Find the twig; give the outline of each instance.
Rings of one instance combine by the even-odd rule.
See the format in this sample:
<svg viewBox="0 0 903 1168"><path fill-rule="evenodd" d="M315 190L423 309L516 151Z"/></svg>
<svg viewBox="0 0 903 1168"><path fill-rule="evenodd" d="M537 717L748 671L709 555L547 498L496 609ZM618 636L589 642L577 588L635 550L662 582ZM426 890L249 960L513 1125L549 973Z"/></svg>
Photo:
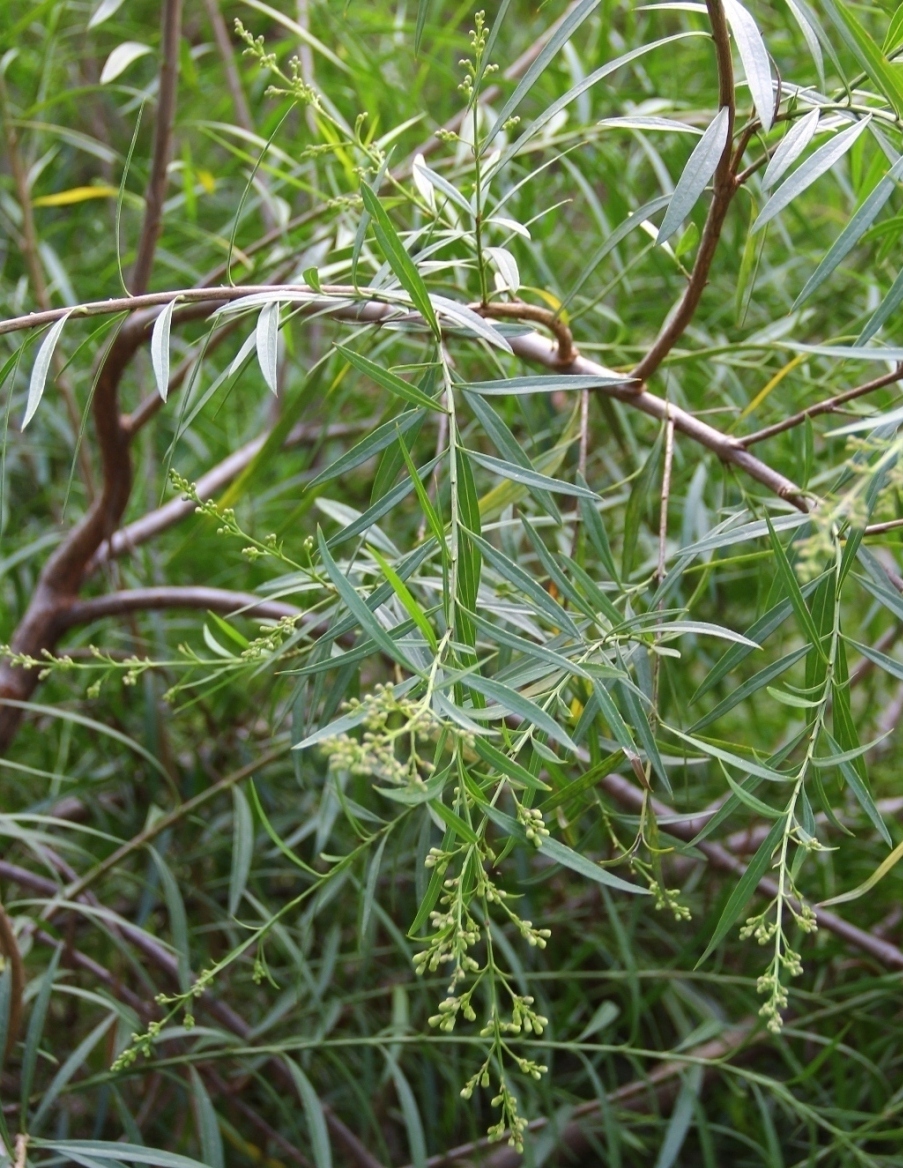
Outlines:
<svg viewBox="0 0 903 1168"><path fill-rule="evenodd" d="M897 519L880 523L872 524L865 527L864 532L865 535L875 535L898 529L903 525L903 519Z"/></svg>
<svg viewBox="0 0 903 1168"><path fill-rule="evenodd" d="M182 0L163 0L161 61L152 166L145 194L145 215L130 281L134 294L141 294L147 289L152 269L157 243L162 227L163 208L172 143L179 65L179 48L181 28Z"/></svg>
<svg viewBox="0 0 903 1168"><path fill-rule="evenodd" d="M880 377L819 403L813 405L781 421L740 438L739 441L745 448L795 427L810 418L835 411L845 403L887 386L903 379L903 363Z"/></svg>
<svg viewBox="0 0 903 1168"><path fill-rule="evenodd" d="M209 610L220 613L276 620L300 615L301 611L296 606L278 601L266 600L254 594L202 586L165 586L125 590L83 600L74 600L59 608L58 620L62 630L91 623L100 619L134 613L179 608Z"/></svg>
<svg viewBox="0 0 903 1168"><path fill-rule="evenodd" d="M851 924L836 914L820 908L817 912L818 925L852 946L867 954L889 969L903 970L903 952L898 948ZM602 787L622 805L636 812L641 812L645 794L621 775L611 774L601 780ZM704 840L693 845L705 855L713 866L740 876L746 872L746 865L721 845ZM759 893L771 899L777 896L779 891L777 883L767 876L759 880L757 887ZM686 823L672 822L668 827L669 834L689 842L693 837ZM674 810L653 798L652 803L657 817L675 815ZM797 911L801 907L794 901Z"/></svg>
<svg viewBox="0 0 903 1168"><path fill-rule="evenodd" d="M6 1042L3 1056L4 1060L9 1057L17 1041L21 1020L25 980L24 967L18 944L9 917L0 903L0 957L10 970L10 992Z"/></svg>
<svg viewBox="0 0 903 1168"><path fill-rule="evenodd" d="M633 371L633 377L644 383L659 367L692 320L706 286L727 213L736 190L732 158L732 142L735 114L733 69L728 26L721 0L706 0L715 45L719 84L719 106L728 110L728 121L726 143L714 177L714 191L690 279L677 307L668 317L653 345Z"/></svg>
<svg viewBox="0 0 903 1168"><path fill-rule="evenodd" d="M542 324L554 334L558 343L556 364L562 366L570 366L579 354L574 345L571 331L563 322L560 315L542 307L519 301L503 302L471 305L470 307L481 315L488 318L521 320Z"/></svg>
<svg viewBox="0 0 903 1168"><path fill-rule="evenodd" d="M86 568L86 576L90 576L111 559L130 554L139 546L196 512L196 504L191 500L177 498L115 532L110 539L102 544ZM269 438L269 434L265 434L240 448L199 479L195 485L199 497L204 500L212 498L218 491L236 478L255 458ZM283 449L322 438L343 437L371 427L375 424L373 418L357 423L338 423L325 427L302 423L294 427L286 439Z"/></svg>

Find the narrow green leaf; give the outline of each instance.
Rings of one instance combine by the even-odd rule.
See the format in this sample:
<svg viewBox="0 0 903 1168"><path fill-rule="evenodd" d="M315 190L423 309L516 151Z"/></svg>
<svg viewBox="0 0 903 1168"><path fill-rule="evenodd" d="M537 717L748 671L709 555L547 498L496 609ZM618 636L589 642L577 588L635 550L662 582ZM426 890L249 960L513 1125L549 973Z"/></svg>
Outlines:
<svg viewBox="0 0 903 1168"><path fill-rule="evenodd" d="M714 933L702 955L697 962L695 968L699 968L726 935L740 915L746 904L770 865L774 851L782 837L785 825L785 817L776 821L750 862L748 867L733 891L722 913Z"/></svg>
<svg viewBox="0 0 903 1168"><path fill-rule="evenodd" d="M50 327L39 348L30 378L25 414L20 428L24 430L35 415L42 398L54 353L61 334L73 310L69 310Z"/></svg>
<svg viewBox="0 0 903 1168"><path fill-rule="evenodd" d="M778 573L786 591L803 636L808 640L812 648L824 659L824 653L821 646L821 639L794 572L770 521L766 519Z"/></svg>
<svg viewBox="0 0 903 1168"><path fill-rule="evenodd" d="M35 999L26 1033L20 1075L20 1095L22 1114L26 1115L33 1085L39 1047L42 1036L54 982L64 946L60 945L55 948L49 964L43 975L38 993Z"/></svg>
<svg viewBox="0 0 903 1168"><path fill-rule="evenodd" d="M672 1168L677 1162L691 1127L696 1103L702 1087L703 1079L703 1066L698 1065L687 1068L681 1077L681 1086L670 1117L662 1144L654 1168Z"/></svg>
<svg viewBox="0 0 903 1168"><path fill-rule="evenodd" d="M440 413L446 412L439 402L429 397L416 387L369 359L336 342L335 347L348 363L368 377L382 388L418 407Z"/></svg>
<svg viewBox="0 0 903 1168"><path fill-rule="evenodd" d="M489 765L516 785L520 785L528 789L550 790L549 785L539 779L519 763L502 752L484 737L476 737L474 741L474 751Z"/></svg>
<svg viewBox="0 0 903 1168"><path fill-rule="evenodd" d="M225 1157L217 1114L209 1095L200 1076L195 1067L190 1066L190 1078L203 1161L210 1168L225 1168Z"/></svg>
<svg viewBox="0 0 903 1168"><path fill-rule="evenodd" d="M504 579L532 600L540 612L557 627L565 630L576 638L580 638L580 633L569 614L542 587L533 577L482 538L473 537L484 558Z"/></svg>
<svg viewBox="0 0 903 1168"><path fill-rule="evenodd" d="M441 337L438 321L423 279L404 246L378 196L366 182L361 185L361 193L365 210L371 216L377 241L390 267L429 326L437 340Z"/></svg>
<svg viewBox="0 0 903 1168"><path fill-rule="evenodd" d="M462 680L468 687L498 703L503 709L523 719L527 723L546 733L570 751L577 751L576 745L564 729L546 712L530 699L500 682L474 674L468 674Z"/></svg>
<svg viewBox="0 0 903 1168"><path fill-rule="evenodd" d="M372 544L369 550L379 564L386 578L404 607L424 636L434 653L438 653L438 640L422 608L407 586L394 569Z"/></svg>
<svg viewBox="0 0 903 1168"><path fill-rule="evenodd" d="M823 908L853 901L859 899L870 891L882 880L903 857L903 843L902 841L866 880L854 889L819 903L817 907Z"/></svg>
<svg viewBox="0 0 903 1168"><path fill-rule="evenodd" d="M747 82L763 131L767 133L771 128L775 111L775 96L771 74L769 54L758 28L750 13L736 0L723 0L725 14L729 24L743 64Z"/></svg>
<svg viewBox="0 0 903 1168"><path fill-rule="evenodd" d="M544 837L539 851L548 859L560 864L594 882L617 890L635 895L649 895L648 889L626 881L593 862L587 857L555 839ZM534 845L527 840L525 829L514 819L488 803L480 804L481 809L489 819L509 835L533 849Z"/></svg>
<svg viewBox="0 0 903 1168"><path fill-rule="evenodd" d="M150 349L152 366L158 392L164 403L167 401L170 371L170 337L172 317L177 298L173 298L163 309L156 319L152 331Z"/></svg>
<svg viewBox="0 0 903 1168"><path fill-rule="evenodd" d="M873 82L889 101L899 118L903 116L903 81L897 68L889 62L858 19L853 6L844 2L838 4L836 0L822 0L830 17L864 70Z"/></svg>
<svg viewBox="0 0 903 1168"><path fill-rule="evenodd" d="M608 386L629 384L632 380L629 376L612 371L604 370L598 375L540 375L517 377L501 380L464 383L461 388L481 396L521 396L536 393L542 394L590 390Z"/></svg>
<svg viewBox="0 0 903 1168"><path fill-rule="evenodd" d="M477 612L469 612L469 616L476 626L491 643L504 645L535 659L539 660L560 671L582 677L589 680L590 676L583 667L547 647L510 632L483 618Z"/></svg>
<svg viewBox="0 0 903 1168"><path fill-rule="evenodd" d="M726 106L719 111L694 149L680 177L657 235L656 243L660 245L672 237L692 210L716 170L727 144L729 112Z"/></svg>
<svg viewBox="0 0 903 1168"><path fill-rule="evenodd" d="M467 455L473 461L503 478L536 489L582 498L598 499L598 495L586 488L565 482L501 459L468 450Z"/></svg>
<svg viewBox="0 0 903 1168"><path fill-rule="evenodd" d="M739 801L758 815L768 819L786 818L783 809L776 809L753 795L749 788L737 783L730 775L726 768L722 765L722 772L729 786Z"/></svg>
<svg viewBox="0 0 903 1168"><path fill-rule="evenodd" d="M247 885L253 855L254 843L253 817L250 805L244 792L236 785L232 790L233 800L233 836L228 905L229 916L235 916Z"/></svg>
<svg viewBox="0 0 903 1168"><path fill-rule="evenodd" d="M759 671L735 689L706 715L691 726L689 732L694 733L716 721L748 697L769 684L808 653L808 646L803 646L782 657Z"/></svg>
<svg viewBox="0 0 903 1168"><path fill-rule="evenodd" d="M830 276L856 245L874 221L896 188L898 181L903 174L903 156L894 163L889 172L878 184L861 205L808 280L793 305L792 311L797 310L814 291Z"/></svg>
<svg viewBox="0 0 903 1168"><path fill-rule="evenodd" d="M753 234L760 230L821 176L837 164L869 125L872 115L867 115L864 119L838 134L813 153L778 189L765 205L752 227Z"/></svg>
<svg viewBox="0 0 903 1168"><path fill-rule="evenodd" d="M389 1066L400 1104L406 1131L412 1168L426 1168L426 1143L423 1125L414 1094L408 1081L395 1061L390 1058Z"/></svg>
<svg viewBox="0 0 903 1168"><path fill-rule="evenodd" d="M280 303L275 300L264 305L260 312L255 333L255 340L258 362L266 384L275 395L278 391L278 338L280 323Z"/></svg>
<svg viewBox="0 0 903 1168"><path fill-rule="evenodd" d="M762 178L762 188L767 191L772 188L778 180L803 152L817 131L821 111L817 108L809 111L802 119L791 126L775 151Z"/></svg>

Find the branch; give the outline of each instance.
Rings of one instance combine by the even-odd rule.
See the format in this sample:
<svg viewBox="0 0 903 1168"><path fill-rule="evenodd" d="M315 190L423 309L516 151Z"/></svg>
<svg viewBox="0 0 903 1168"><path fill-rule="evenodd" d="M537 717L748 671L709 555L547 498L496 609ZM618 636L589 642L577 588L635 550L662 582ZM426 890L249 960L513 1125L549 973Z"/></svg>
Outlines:
<svg viewBox="0 0 903 1168"><path fill-rule="evenodd" d="M880 377L819 403L813 405L779 422L739 439L742 446L747 447L790 429L802 423L808 418L834 412L845 403L897 382L903 379L903 363Z"/></svg>
<svg viewBox="0 0 903 1168"><path fill-rule="evenodd" d="M75 600L60 608L58 619L61 630L91 623L107 617L175 608L210 610L215 612L275 620L301 615L301 610L290 604L264 599L254 594L201 586L170 587L166 586L126 590L84 600Z"/></svg>
<svg viewBox="0 0 903 1168"><path fill-rule="evenodd" d="M86 576L93 574L112 559L132 553L136 548L196 512L196 506L192 500L177 498L115 532L97 551L87 567ZM199 479L195 485L199 497L205 500L213 497L218 491L236 478L257 456L270 436L268 432L240 448ZM343 437L370 428L377 423L372 419L367 419L359 423L338 423L325 427L303 423L294 427L285 440L283 449L321 438Z"/></svg>
<svg viewBox="0 0 903 1168"><path fill-rule="evenodd" d="M735 115L733 70L729 32L721 0L706 0L715 45L719 84L719 106L728 110L728 126L726 144L714 176L714 191L693 269L683 296L675 309L668 317L652 347L633 371L634 378L641 382L649 379L659 367L692 320L706 286L727 213L736 189L732 160L732 143Z"/></svg>
<svg viewBox="0 0 903 1168"><path fill-rule="evenodd" d="M872 957L882 965L892 970L903 970L903 952L896 947L853 925L829 910L818 909L817 920L819 927L828 930L847 943ZM601 780L601 785L621 805L639 814L646 798L651 798L625 778L616 774L610 774ZM746 865L721 845L701 840L693 846L703 853L714 867L741 876L746 873ZM692 824L671 821L668 826L668 833L687 842L693 838ZM759 880L757 887L759 893L771 899L779 894L778 884L768 876ZM656 816L675 816L674 810L657 800L651 799Z"/></svg>
<svg viewBox="0 0 903 1168"><path fill-rule="evenodd" d="M152 167L145 195L145 213L142 231L131 276L132 289L137 294L143 293L148 285L162 223L163 208L172 143L172 135L176 104L182 7L182 0L163 0L161 60Z"/></svg>
<svg viewBox="0 0 903 1168"><path fill-rule="evenodd" d="M21 1021L25 980L24 965L11 921L0 903L0 956L3 960L2 968L8 966L10 973L10 991L8 1016L6 1020L7 1032L5 1048L1 1062L9 1057L17 1041Z"/></svg>
<svg viewBox="0 0 903 1168"><path fill-rule="evenodd" d="M518 301L481 304L472 304L470 309L487 318L523 320L542 324L553 333L557 341L557 365L568 366L580 355L574 345L571 330L563 322L560 315L540 306Z"/></svg>

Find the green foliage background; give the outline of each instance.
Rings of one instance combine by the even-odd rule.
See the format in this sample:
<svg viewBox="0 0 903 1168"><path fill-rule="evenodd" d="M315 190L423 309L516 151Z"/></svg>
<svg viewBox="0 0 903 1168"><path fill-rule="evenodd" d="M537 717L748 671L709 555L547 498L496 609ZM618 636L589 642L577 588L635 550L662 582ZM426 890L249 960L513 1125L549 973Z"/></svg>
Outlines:
<svg viewBox="0 0 903 1168"><path fill-rule="evenodd" d="M900 839L896 725L901 707L899 529L899 282L903 8L829 0L637 6L612 2L470 5L209 0L182 13L175 120L148 306L128 323L101 304L42 334L25 315L128 296L153 182L166 5L8 1L0 18L5 163L0 171L0 348L5 426L0 462L0 639L9 646L0 692L14 721L21 677L42 675L0 757L0 895L6 919L0 993L0 1164L55 1163L354 1164L547 1163L569 1154L608 1165L901 1164ZM144 328L114 390L132 473L121 553L92 547L42 643L26 639L53 554L96 499L124 481L90 410L115 353L116 328ZM836 898L851 930L827 925L819 903ZM702 298L682 329L668 327L695 287ZM237 456L209 490L203 476ZM580 357L557 364L572 336Z"/></svg>

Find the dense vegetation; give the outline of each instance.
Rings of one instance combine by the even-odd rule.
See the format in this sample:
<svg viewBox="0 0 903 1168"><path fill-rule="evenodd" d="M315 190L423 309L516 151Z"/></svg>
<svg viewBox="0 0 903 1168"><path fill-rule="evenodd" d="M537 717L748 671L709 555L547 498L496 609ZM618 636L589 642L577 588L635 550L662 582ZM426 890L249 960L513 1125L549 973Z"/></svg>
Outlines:
<svg viewBox="0 0 903 1168"><path fill-rule="evenodd" d="M632 5L611 0L500 0L483 12L444 0L160 0L5 0L0 15L0 370L4 434L0 462L0 1165L416 1165L590 1162L612 1165L903 1165L899 792L896 726L903 706L900 421L903 198L903 7L829 0Z"/></svg>

